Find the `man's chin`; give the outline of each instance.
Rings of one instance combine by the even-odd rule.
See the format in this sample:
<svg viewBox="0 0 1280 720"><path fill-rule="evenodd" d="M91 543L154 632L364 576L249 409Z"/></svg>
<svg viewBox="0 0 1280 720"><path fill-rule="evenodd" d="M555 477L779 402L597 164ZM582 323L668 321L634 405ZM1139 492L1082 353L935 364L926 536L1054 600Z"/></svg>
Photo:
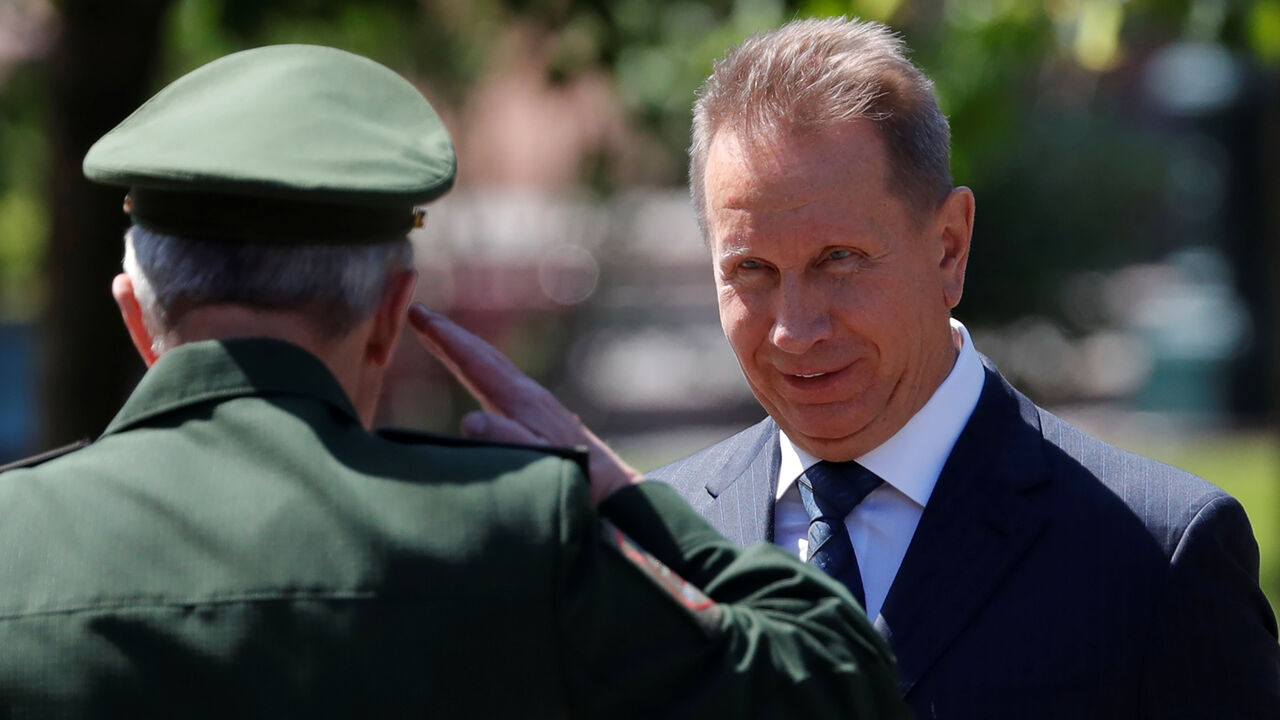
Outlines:
<svg viewBox="0 0 1280 720"><path fill-rule="evenodd" d="M816 424L810 425L779 422L781 428L795 445L809 454L824 460L838 462L856 459L870 451L879 443L869 439L864 426L851 427L847 425L833 427L828 425Z"/></svg>
<svg viewBox="0 0 1280 720"><path fill-rule="evenodd" d="M775 394L762 394L753 386L754 393L762 406L797 447L816 457L831 461L851 460L868 452L887 438L872 438L874 427L879 426L875 414L867 411L867 397L860 395L854 398L814 404L787 402Z"/></svg>

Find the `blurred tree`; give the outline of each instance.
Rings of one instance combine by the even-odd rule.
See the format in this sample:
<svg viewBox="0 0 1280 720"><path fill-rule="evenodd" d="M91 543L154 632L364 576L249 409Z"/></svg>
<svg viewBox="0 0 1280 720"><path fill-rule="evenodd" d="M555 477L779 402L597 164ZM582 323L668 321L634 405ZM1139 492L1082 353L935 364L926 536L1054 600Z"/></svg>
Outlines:
<svg viewBox="0 0 1280 720"><path fill-rule="evenodd" d="M89 184L81 173L81 160L91 144L128 114L146 97L157 59L161 21L171 0L137 0L126 3L103 3L92 0L68 0L61 4L60 32L50 58L49 136L51 149L49 202L50 234L46 252L48 298L43 315L42 401L45 445L54 445L97 435L116 412L139 366L108 295L111 279L119 268L121 231L124 226L120 191Z"/></svg>

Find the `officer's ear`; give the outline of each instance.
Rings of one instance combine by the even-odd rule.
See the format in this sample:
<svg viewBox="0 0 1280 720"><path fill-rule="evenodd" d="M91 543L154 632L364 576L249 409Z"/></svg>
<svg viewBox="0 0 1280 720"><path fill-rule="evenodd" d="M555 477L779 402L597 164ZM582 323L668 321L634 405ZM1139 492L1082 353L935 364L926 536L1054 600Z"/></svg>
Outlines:
<svg viewBox="0 0 1280 720"><path fill-rule="evenodd" d="M112 285L112 294L121 312L122 318L132 342L147 367L151 367L158 357L154 349L154 342L144 322L142 310L135 294L131 278L126 273L120 273L114 279Z"/></svg>
<svg viewBox="0 0 1280 720"><path fill-rule="evenodd" d="M366 356L378 366L385 367L389 362L399 334L406 318L408 306L412 300L416 286L417 270L408 269L392 272L389 276L380 302L373 318L373 324L366 348Z"/></svg>

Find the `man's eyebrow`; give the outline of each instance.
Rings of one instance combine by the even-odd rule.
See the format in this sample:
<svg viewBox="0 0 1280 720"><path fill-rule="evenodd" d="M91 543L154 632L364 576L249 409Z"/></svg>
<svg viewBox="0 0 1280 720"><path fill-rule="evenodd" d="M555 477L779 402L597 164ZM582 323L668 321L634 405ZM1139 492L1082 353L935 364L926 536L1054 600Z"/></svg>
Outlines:
<svg viewBox="0 0 1280 720"><path fill-rule="evenodd" d="M743 256L748 254L748 249L740 238L736 237L726 243L726 247L719 253L719 258L724 259Z"/></svg>

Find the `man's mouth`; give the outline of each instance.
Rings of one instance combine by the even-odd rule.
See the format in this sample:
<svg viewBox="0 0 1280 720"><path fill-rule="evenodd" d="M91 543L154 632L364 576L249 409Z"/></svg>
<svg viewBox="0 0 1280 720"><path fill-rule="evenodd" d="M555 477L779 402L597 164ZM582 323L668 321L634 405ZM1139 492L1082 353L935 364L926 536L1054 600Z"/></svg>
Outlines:
<svg viewBox="0 0 1280 720"><path fill-rule="evenodd" d="M825 372L816 372L818 373L806 374L801 373L799 374L794 374L795 377L806 378L814 378L829 374Z"/></svg>

